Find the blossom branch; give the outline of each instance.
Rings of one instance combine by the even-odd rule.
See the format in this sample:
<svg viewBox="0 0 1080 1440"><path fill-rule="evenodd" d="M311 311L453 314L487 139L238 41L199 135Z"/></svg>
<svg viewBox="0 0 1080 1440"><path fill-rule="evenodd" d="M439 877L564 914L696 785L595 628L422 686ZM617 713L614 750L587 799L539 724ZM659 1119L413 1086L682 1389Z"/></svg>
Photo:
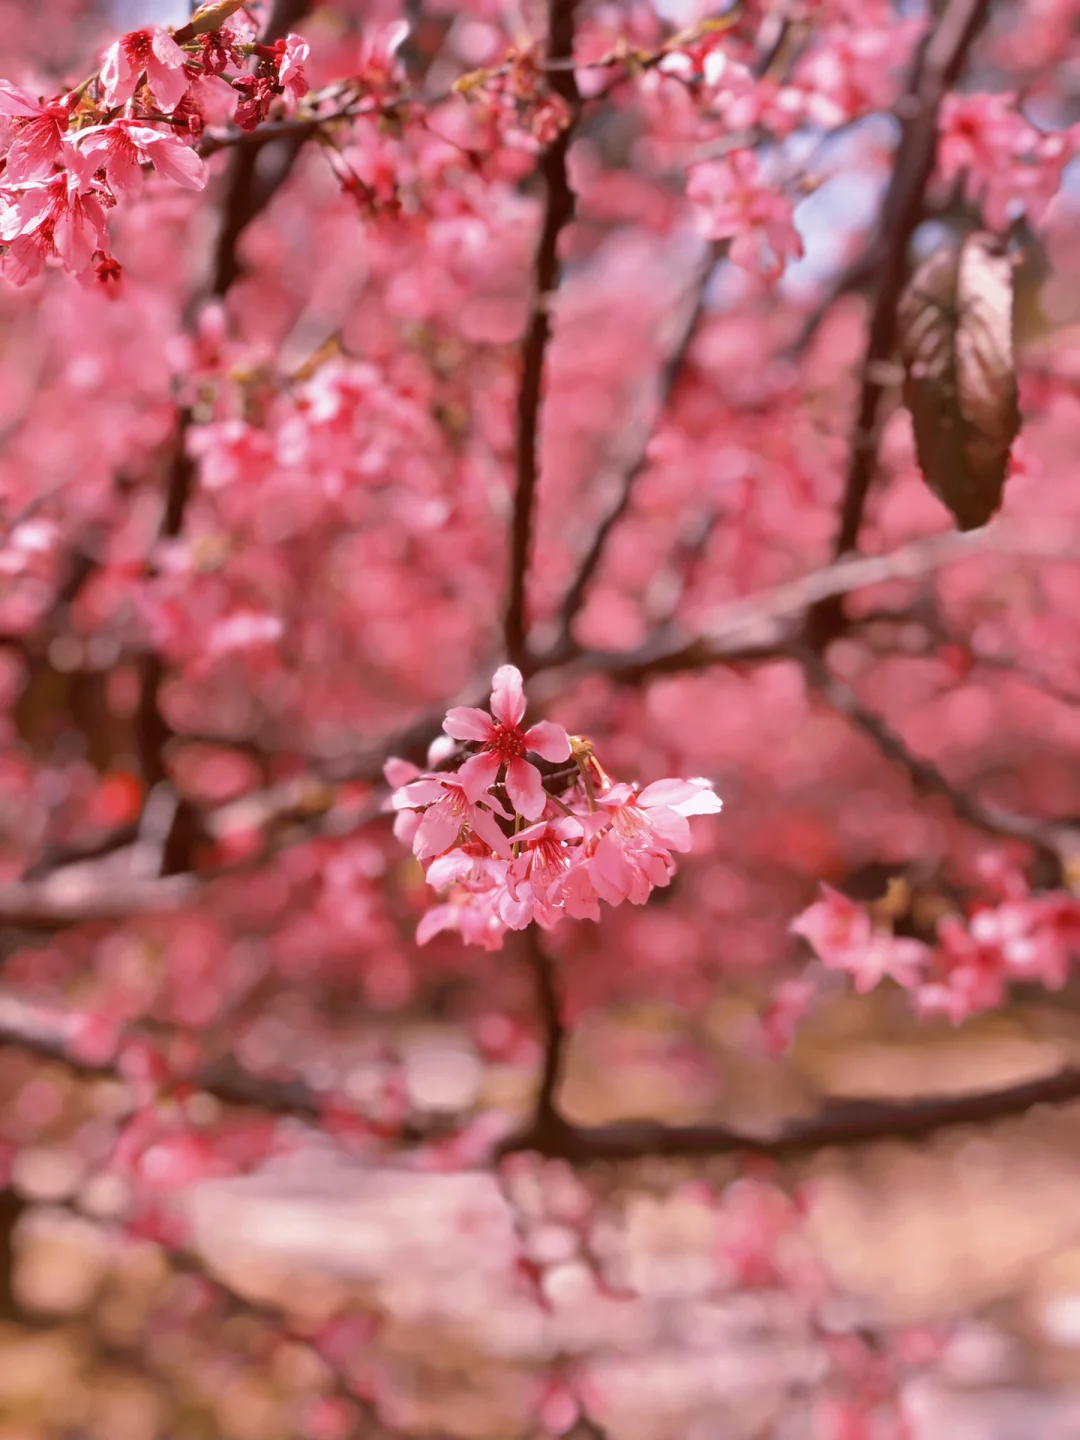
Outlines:
<svg viewBox="0 0 1080 1440"><path fill-rule="evenodd" d="M897 157L883 201L878 231L882 250L877 293L871 317L835 552L837 558L855 548L867 497L876 469L878 442L886 385L881 374L892 355L896 340L899 303L907 272L909 242L922 216L924 196L936 160L938 117L942 102L959 75L972 44L990 10L989 0L950 0L940 20L920 50L906 92L895 112L903 127ZM808 619L808 638L817 650L838 632L841 617L836 603L816 607Z"/></svg>
<svg viewBox="0 0 1080 1440"><path fill-rule="evenodd" d="M559 282L561 267L558 254L560 236L573 217L574 197L568 180L567 160L580 99L573 70L555 70L550 78L553 90L567 108L567 122L543 153L539 169L545 184L544 211L534 265L532 302L522 347L522 369L518 392L515 449L515 487L510 539L509 588L504 623L506 655L513 664L524 664L526 648L526 592L539 465L538 442L539 418L548 346L551 335L551 304ZM572 58L576 0L548 0L548 60L555 61Z"/></svg>

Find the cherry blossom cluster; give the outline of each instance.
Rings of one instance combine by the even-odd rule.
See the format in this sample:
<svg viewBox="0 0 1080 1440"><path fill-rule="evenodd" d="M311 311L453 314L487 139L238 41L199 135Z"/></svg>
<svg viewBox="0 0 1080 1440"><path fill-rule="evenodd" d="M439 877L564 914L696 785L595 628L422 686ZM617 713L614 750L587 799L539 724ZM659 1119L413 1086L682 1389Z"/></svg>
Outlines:
<svg viewBox="0 0 1080 1440"><path fill-rule="evenodd" d="M526 707L521 672L505 664L493 676L490 711L458 706L447 711L444 733L469 753L453 748L454 770L422 772L400 759L388 763L397 838L411 846L440 902L425 913L416 932L421 945L442 931L457 931L466 942L497 950L507 930L522 930L533 922L550 929L564 917L599 920L599 902L645 904L654 888L669 885L675 868L671 852L691 849L688 816L719 813L722 804L705 779L657 781L643 788L613 781L597 760L590 743L547 720L522 728ZM544 773L530 756L547 763Z"/></svg>
<svg viewBox="0 0 1080 1440"><path fill-rule="evenodd" d="M857 992L868 992L887 976L912 994L921 1015L943 1015L956 1024L971 1014L999 1007L1006 1001L1011 983L1038 983L1057 990L1067 982L1073 957L1080 948L1080 900L1063 891L1033 893L1021 873L994 860L985 866L1000 893L997 903L979 903L967 918L950 914L939 920L935 945L877 927L868 909L827 885L822 885L822 897L795 919L791 930L806 939L824 966L851 974Z"/></svg>
<svg viewBox="0 0 1080 1440"><path fill-rule="evenodd" d="M961 180L968 197L980 205L986 225L1000 230L1022 214L1034 225L1042 219L1048 206L1060 188L1065 166L1076 156L1080 126L1052 132L1041 131L1026 118L1015 93L948 95L942 108L938 162L941 179L948 184Z"/></svg>
<svg viewBox="0 0 1080 1440"><path fill-rule="evenodd" d="M103 283L119 279L122 270L111 251L106 214L138 191L145 168L186 190L201 190L206 182L205 164L192 146L203 133L208 116L229 115L241 130L252 130L267 117L276 98L296 101L308 91L303 66L309 46L292 34L270 45L260 44L237 0L219 0L200 8L187 26L174 33L156 25L124 34L107 49L101 70L75 89L45 98L0 80L0 151L4 160L0 186L0 242L3 246L2 274L18 286L37 276L51 259L78 276L94 276Z"/></svg>

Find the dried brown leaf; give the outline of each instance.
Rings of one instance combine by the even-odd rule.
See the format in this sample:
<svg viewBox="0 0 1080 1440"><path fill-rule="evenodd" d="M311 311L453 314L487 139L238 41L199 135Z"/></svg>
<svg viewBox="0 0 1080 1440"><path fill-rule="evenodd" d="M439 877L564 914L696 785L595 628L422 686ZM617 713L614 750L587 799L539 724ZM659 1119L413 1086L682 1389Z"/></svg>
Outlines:
<svg viewBox="0 0 1080 1440"><path fill-rule="evenodd" d="M936 251L917 270L902 298L899 312L900 350L905 372L904 400L912 415L919 466L928 485L949 508L962 531L984 526L1001 504L1011 445L1021 425L1013 345L1013 270L1001 240L980 231L966 237L958 249Z"/></svg>

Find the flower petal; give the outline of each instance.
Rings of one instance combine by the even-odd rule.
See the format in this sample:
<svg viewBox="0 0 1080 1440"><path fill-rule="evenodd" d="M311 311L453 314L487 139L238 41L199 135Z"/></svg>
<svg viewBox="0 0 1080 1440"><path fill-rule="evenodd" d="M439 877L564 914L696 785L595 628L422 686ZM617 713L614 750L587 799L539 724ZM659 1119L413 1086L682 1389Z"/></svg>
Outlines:
<svg viewBox="0 0 1080 1440"><path fill-rule="evenodd" d="M446 791L437 779L421 778L406 783L396 790L392 798L393 809L412 808L426 806L445 798Z"/></svg>
<svg viewBox="0 0 1080 1440"><path fill-rule="evenodd" d="M496 671L492 681L491 710L496 719L506 726L518 727L525 713L526 705L523 689L523 681L520 671L512 665L504 665Z"/></svg>
<svg viewBox="0 0 1080 1440"><path fill-rule="evenodd" d="M489 714L477 707L453 707L447 712L443 727L444 731L456 740L486 742L490 737L494 728Z"/></svg>
<svg viewBox="0 0 1080 1440"><path fill-rule="evenodd" d="M530 821L538 819L544 810L547 800L539 772L535 766L520 758L514 758L507 765L506 788L510 801L521 815Z"/></svg>
<svg viewBox="0 0 1080 1440"><path fill-rule="evenodd" d="M527 748L550 762L566 761L570 758L571 750L569 738L564 728L550 721L540 721L527 730L524 737Z"/></svg>
<svg viewBox="0 0 1080 1440"><path fill-rule="evenodd" d="M686 780L669 778L654 782L646 787L637 798L636 803L643 808L662 806L676 810L682 815L717 813L722 809L722 801L712 790L708 781L697 779Z"/></svg>
<svg viewBox="0 0 1080 1440"><path fill-rule="evenodd" d="M15 86L4 80L0 80L0 115L11 116L39 116L43 114L43 106L27 91Z"/></svg>
<svg viewBox="0 0 1080 1440"><path fill-rule="evenodd" d="M497 777L501 763L500 757L492 752L487 752L473 756L464 763L458 773L457 778L467 798L472 804L484 798Z"/></svg>
<svg viewBox="0 0 1080 1440"><path fill-rule="evenodd" d="M479 805L475 805L470 812L469 821L474 832L482 840L500 857L509 860L511 855L510 843L489 811Z"/></svg>
<svg viewBox="0 0 1080 1440"><path fill-rule="evenodd" d="M414 855L420 860L432 858L442 854L455 845L462 827L460 819L447 804L436 804L425 811L414 838Z"/></svg>
<svg viewBox="0 0 1080 1440"><path fill-rule="evenodd" d="M146 70L148 83L163 112L169 113L174 110L189 88L190 80L182 65L175 67L167 63L162 63L156 53L157 46L155 41L155 54L148 59Z"/></svg>
<svg viewBox="0 0 1080 1440"><path fill-rule="evenodd" d="M153 130L149 127L129 126L127 130L132 141L149 159L158 173L184 188L198 190L206 186L206 174L202 159L192 148L186 145L176 136Z"/></svg>
<svg viewBox="0 0 1080 1440"><path fill-rule="evenodd" d="M683 852L690 851L692 844L691 834L688 820L676 809L665 807L656 807L648 812L648 823L655 837L669 848Z"/></svg>

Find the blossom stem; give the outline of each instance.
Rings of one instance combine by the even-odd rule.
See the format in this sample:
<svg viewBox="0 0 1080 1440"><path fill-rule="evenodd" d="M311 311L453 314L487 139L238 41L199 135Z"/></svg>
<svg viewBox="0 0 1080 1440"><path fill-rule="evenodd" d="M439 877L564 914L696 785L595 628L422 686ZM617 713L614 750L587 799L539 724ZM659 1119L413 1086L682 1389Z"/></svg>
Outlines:
<svg viewBox="0 0 1080 1440"><path fill-rule="evenodd" d="M595 795L592 782L588 772L586 760L579 754L575 752L574 756L587 798L589 813L596 813Z"/></svg>

